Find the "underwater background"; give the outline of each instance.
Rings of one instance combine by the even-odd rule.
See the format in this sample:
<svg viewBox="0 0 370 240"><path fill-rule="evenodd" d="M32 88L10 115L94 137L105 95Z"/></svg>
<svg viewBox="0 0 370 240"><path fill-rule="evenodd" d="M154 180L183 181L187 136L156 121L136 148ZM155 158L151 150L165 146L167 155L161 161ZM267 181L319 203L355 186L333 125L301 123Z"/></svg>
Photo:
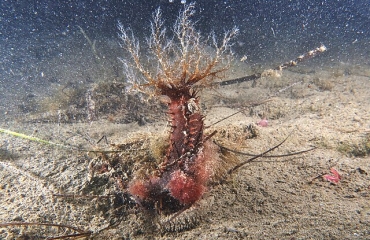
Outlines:
<svg viewBox="0 0 370 240"><path fill-rule="evenodd" d="M127 92L127 81L122 60L128 57L121 45L118 23L131 29L140 43L142 58L149 56L145 43L149 36L153 12L160 7L165 26L170 33L181 9L191 1L179 0L108 0L50 1L0 0L0 239L42 239L76 233L75 227L87 237L93 232L97 239L369 239L370 235L370 6L369 0L254 0L198 0L195 4L195 15L191 19L205 40L214 33L218 40L223 39L225 32L235 26L240 30L232 45L234 57L228 70L220 75L220 81L259 75L258 80L202 89L198 94L206 131L217 130L210 140L231 150L234 159L223 166L224 173L233 163L248 161L250 155L257 155L284 141L268 158L262 158L244 165L222 183L212 181L202 199L186 211L171 219L144 211L126 191L135 171L159 165L168 141L169 131L166 99ZM271 75L262 76L265 70L277 69L282 65L324 45L326 50L298 64ZM16 226L15 222L36 223L33 227ZM313 150L293 157L288 154L308 149ZM210 46L205 52L210 54L215 52ZM66 229L56 224L73 226ZM55 224L48 227L37 224Z"/></svg>
<svg viewBox="0 0 370 240"><path fill-rule="evenodd" d="M31 98L40 96L39 87L45 88L54 82L85 81L87 77L94 81L105 80L87 76L93 64L89 62L92 58L91 49L81 30L92 40L96 40L95 50L120 73L120 66L117 58L122 55L118 46L117 24L120 20L124 26L130 26L136 33L144 35L150 31L151 14L156 8L161 7L167 26L171 28L181 6L181 1L152 0L148 1L86 1L9 1L5 0L0 2L0 50L1 56L0 87L2 100L0 104L1 115L13 112L15 108L23 108L25 112L36 110L22 105L19 99L27 95ZM368 61L370 26L370 4L367 0L353 1L262 1L221 1L197 1L197 26L201 32L207 34L212 31L220 35L226 30L236 26L241 30L233 49L239 57L247 56L246 65L250 66L263 65L272 65L292 59L304 52L323 44L330 50L319 60L315 60L315 64L322 63L327 65L343 62L359 63ZM59 72L68 69L69 74Z"/></svg>

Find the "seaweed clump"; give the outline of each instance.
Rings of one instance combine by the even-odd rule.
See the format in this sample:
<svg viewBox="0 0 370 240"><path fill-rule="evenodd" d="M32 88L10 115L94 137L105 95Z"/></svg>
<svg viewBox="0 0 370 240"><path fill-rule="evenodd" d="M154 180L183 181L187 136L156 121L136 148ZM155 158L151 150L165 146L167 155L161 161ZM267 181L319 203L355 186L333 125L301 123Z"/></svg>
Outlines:
<svg viewBox="0 0 370 240"><path fill-rule="evenodd" d="M205 134L204 116L201 111L200 102L200 93L202 88L210 87L215 80L221 78L223 73L229 68L233 55L231 50L232 40L238 33L237 27L225 32L221 42L217 40L214 34L210 34L207 38L203 38L191 19L195 13L194 4L188 4L180 12L170 34L169 35L163 21L160 8L153 13L153 20L151 24L151 34L147 41L148 53L143 57L139 42L135 37L131 29L119 24L121 45L127 52L129 57L122 60L125 72L130 90L134 91L152 98L159 98L167 103L171 130L164 156L156 170L144 176L137 174L129 184L128 190L138 203L147 209L155 209L164 214L171 214L187 208L202 198L207 189L208 183L215 173L221 161L220 148L210 140L215 133Z"/></svg>

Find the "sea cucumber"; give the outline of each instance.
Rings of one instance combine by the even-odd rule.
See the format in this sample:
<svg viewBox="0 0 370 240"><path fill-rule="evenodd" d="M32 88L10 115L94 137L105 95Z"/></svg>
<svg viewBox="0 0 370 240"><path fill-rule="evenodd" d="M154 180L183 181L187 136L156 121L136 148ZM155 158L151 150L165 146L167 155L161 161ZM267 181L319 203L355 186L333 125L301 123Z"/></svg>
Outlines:
<svg viewBox="0 0 370 240"><path fill-rule="evenodd" d="M154 71L146 68L140 50L139 44L131 30L119 24L121 46L127 51L129 58L122 60L130 88L135 91L157 98L165 96L168 100L168 114L171 127L168 148L162 162L158 167L158 171L154 174L144 178L136 177L129 184L128 192L137 199L138 203L148 209L156 209L162 213L170 214L190 206L199 200L207 190L207 185L213 173L219 159L217 156L219 149L210 139L213 133L205 135L204 117L201 112L200 101L200 89L208 86L216 80L220 78L220 74L228 69L233 56L231 49L231 42L238 32L237 27L225 33L219 44L214 35L204 39L196 29L194 23L191 19L195 12L193 3L184 6L175 23L172 32L173 37L168 35L159 8L153 15L153 21L151 25L151 35L148 39L149 59L151 59L151 65L158 68ZM209 51L209 46L213 47L214 51Z"/></svg>

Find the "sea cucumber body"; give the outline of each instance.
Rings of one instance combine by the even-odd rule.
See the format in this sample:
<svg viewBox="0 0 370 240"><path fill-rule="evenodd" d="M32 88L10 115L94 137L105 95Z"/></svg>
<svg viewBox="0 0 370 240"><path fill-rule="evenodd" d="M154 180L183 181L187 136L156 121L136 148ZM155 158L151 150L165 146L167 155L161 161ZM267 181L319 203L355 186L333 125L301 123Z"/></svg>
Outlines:
<svg viewBox="0 0 370 240"><path fill-rule="evenodd" d="M190 174L190 166L194 164L195 158L202 144L203 138L203 117L199 111L198 100L190 95L186 97L184 95L176 99L171 99L169 106L169 114L171 118L171 126L172 130L170 136L170 143L164 163L167 171L172 171L179 169L189 174Z"/></svg>
<svg viewBox="0 0 370 240"><path fill-rule="evenodd" d="M170 100L168 104L168 113L170 117L171 128L170 137L170 143L163 161L160 167L159 176L152 176L146 180L134 180L130 185L129 192L148 205L151 206L157 202L169 201L180 206L187 206L192 204L201 198L205 191L207 182L209 177L209 171L207 171L203 150L203 137L204 119L200 111L199 101L195 94L191 94L189 88L172 88L165 91Z"/></svg>

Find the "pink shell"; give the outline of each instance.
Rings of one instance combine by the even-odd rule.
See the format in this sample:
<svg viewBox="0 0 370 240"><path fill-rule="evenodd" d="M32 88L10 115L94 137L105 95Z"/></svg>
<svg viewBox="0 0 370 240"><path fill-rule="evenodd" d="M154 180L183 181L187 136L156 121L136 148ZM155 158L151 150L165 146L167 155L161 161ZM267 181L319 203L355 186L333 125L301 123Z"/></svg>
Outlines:
<svg viewBox="0 0 370 240"><path fill-rule="evenodd" d="M334 175L330 175L328 174L323 176L323 179L330 182L335 184L339 183L339 182L341 178L341 177L337 171L333 168L329 169L332 171L330 172Z"/></svg>
<svg viewBox="0 0 370 240"><path fill-rule="evenodd" d="M261 120L256 124L259 126L263 127L267 127L268 125L268 120L265 118Z"/></svg>

